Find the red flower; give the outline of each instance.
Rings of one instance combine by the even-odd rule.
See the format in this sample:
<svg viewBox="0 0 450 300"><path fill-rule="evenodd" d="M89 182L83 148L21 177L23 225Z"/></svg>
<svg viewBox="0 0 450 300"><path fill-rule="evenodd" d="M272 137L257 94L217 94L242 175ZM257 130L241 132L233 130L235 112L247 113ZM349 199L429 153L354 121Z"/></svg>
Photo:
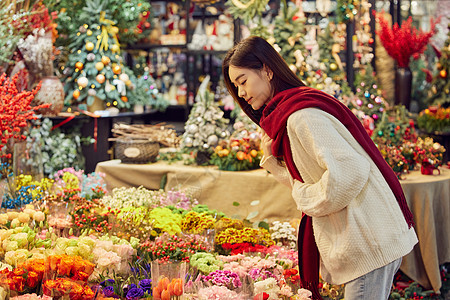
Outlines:
<svg viewBox="0 0 450 300"><path fill-rule="evenodd" d="M416 60L425 49L430 39L436 32L436 24L438 20L435 22L431 19L431 28L429 32L423 32L412 26L412 18L410 17L402 23L401 27L396 23L391 29L387 20L383 17L382 13L378 14L375 11L374 14L379 22L381 29L376 32L379 36L382 43L388 54L394 59L395 59L399 67L408 67L411 56Z"/></svg>

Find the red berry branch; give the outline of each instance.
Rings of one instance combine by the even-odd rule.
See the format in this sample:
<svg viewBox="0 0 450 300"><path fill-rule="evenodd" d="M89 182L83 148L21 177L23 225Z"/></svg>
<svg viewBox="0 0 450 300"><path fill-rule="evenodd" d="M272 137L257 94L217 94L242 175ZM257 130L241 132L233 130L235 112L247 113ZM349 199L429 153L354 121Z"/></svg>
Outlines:
<svg viewBox="0 0 450 300"><path fill-rule="evenodd" d="M424 32L415 28L412 24L412 18L410 17L402 23L401 28L397 23L391 28L389 25L387 20L383 17L382 13L377 13L373 12L380 25L380 29L376 32L380 38L382 44L390 56L395 59L399 67L408 67L411 57L417 59L420 54L424 52L430 39L436 32L436 25L438 21L437 19L435 23L432 19L431 21L431 28L429 32Z"/></svg>
<svg viewBox="0 0 450 300"><path fill-rule="evenodd" d="M44 104L32 107L31 103L41 86L40 82L37 87L31 91L18 91L17 84L19 73L15 75L10 79L5 73L0 76L0 152L10 139L19 140L24 140L26 137L22 133L22 129L28 125L27 121L36 119L35 111L42 108L48 108L51 104ZM0 153L0 158L11 158L11 154Z"/></svg>

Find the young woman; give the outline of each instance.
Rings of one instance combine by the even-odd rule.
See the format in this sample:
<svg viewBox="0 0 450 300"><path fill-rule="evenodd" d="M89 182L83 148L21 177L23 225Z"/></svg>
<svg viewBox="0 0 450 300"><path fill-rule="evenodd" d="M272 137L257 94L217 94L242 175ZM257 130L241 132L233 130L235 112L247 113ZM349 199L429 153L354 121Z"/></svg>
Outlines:
<svg viewBox="0 0 450 300"><path fill-rule="evenodd" d="M315 299L321 299L317 288L319 264L323 280L333 284L345 284L345 299L388 299L394 275L400 266L401 258L410 252L418 241L413 226L412 214L409 210L400 184L395 174L385 161L359 121L347 107L330 95L304 85L289 68L287 64L271 45L260 37L249 37L239 43L228 52L223 63L223 74L228 90L247 115L265 131L262 140L264 155L260 165L271 173L281 182L292 188L292 196L303 215L299 230L299 266L303 287L310 289Z"/></svg>

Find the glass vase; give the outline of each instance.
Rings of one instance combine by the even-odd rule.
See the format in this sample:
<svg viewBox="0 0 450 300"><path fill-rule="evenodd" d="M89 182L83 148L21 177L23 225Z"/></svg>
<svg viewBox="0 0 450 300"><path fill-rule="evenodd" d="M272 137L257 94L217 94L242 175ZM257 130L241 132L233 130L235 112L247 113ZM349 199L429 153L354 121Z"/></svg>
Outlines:
<svg viewBox="0 0 450 300"><path fill-rule="evenodd" d="M151 273L152 281L153 299L181 299L181 297L184 293L184 288L186 272L186 262L174 261L164 261L156 260L151 262Z"/></svg>
<svg viewBox="0 0 450 300"><path fill-rule="evenodd" d="M40 150L39 144L32 141L24 141L22 142L18 142L14 144L13 167L13 172L16 177L20 175L27 175L31 176L33 181L39 181L43 179L43 166L41 148Z"/></svg>

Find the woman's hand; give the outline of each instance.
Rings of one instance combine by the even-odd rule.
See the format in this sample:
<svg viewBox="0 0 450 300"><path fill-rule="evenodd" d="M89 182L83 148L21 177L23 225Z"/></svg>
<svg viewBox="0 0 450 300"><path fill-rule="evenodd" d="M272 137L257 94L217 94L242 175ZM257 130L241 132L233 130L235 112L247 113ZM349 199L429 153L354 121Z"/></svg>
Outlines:
<svg viewBox="0 0 450 300"><path fill-rule="evenodd" d="M262 131L261 142L261 147L263 151L265 157L268 157L272 155L272 150L271 148L273 140L264 132L266 131Z"/></svg>

